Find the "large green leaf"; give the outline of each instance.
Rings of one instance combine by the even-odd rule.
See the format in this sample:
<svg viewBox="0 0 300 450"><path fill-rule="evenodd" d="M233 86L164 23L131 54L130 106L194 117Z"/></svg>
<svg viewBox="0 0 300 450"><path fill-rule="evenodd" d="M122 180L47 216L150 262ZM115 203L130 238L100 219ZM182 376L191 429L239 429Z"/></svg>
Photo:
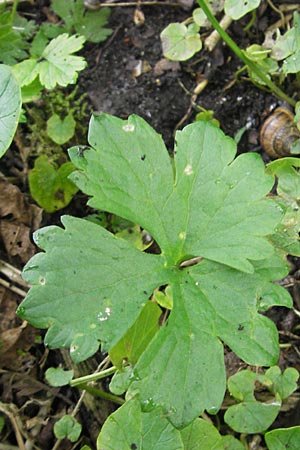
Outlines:
<svg viewBox="0 0 300 450"><path fill-rule="evenodd" d="M142 413L139 401L136 399L131 399L109 417L103 426L100 434L97 440L97 450L114 450L118 449L127 450L137 449L142 450L184 450L184 448L179 431L173 428L166 418L162 417L161 412L156 410L149 413ZM132 427L128 427L128 420L129 416L132 420Z"/></svg>
<svg viewBox="0 0 300 450"><path fill-rule="evenodd" d="M45 342L51 346L71 346L72 359L81 360L94 353L100 340L105 351L112 349L133 324L147 301L157 287L170 285L173 295L173 308L167 321L154 336L134 367L128 399L138 394L144 411L161 410L176 427L184 427L203 411L217 412L222 402L225 389L225 375L222 340L249 364L272 365L277 361L279 348L275 324L257 312L273 305L291 306L291 300L280 286L273 289L271 280L283 278L288 270L286 264L270 244L269 238L281 218L282 211L274 201L266 197L273 185L274 177L266 174L260 156L252 154L242 155L234 160L236 149L234 141L210 124L198 122L177 133L174 162L170 158L161 138L143 119L133 115L126 121L104 114L92 118L89 131L90 148L81 153L76 147L70 150L71 160L79 170L70 177L90 197L89 204L94 208L110 212L138 224L152 235L161 249L161 254L154 255L141 252L122 239L111 234L98 225L79 219L64 217L62 221L65 228L52 227L39 231L35 237L37 243L45 252L34 257L25 267L24 276L33 287L17 312L38 327L50 327ZM190 267L188 261L195 256L197 264Z"/></svg>
<svg viewBox="0 0 300 450"><path fill-rule="evenodd" d="M33 286L20 310L21 315L29 317L32 324L42 328L50 327L44 341L52 347L58 346L71 347L71 352L76 361L85 359L96 351L101 338L103 348L112 348L132 325L153 290L161 284L165 284L168 277L169 270L163 266L163 260L152 255L146 255L133 247L123 239L119 239L98 225L86 220L64 216L61 221L67 230L56 227L48 227L35 232L35 242L47 252L35 255L24 269L24 278ZM60 282L56 281L59 272Z"/></svg>
<svg viewBox="0 0 300 450"><path fill-rule="evenodd" d="M0 156L1 158L9 147L15 133L18 123L21 107L21 93L20 88L10 68L5 65L0 65Z"/></svg>

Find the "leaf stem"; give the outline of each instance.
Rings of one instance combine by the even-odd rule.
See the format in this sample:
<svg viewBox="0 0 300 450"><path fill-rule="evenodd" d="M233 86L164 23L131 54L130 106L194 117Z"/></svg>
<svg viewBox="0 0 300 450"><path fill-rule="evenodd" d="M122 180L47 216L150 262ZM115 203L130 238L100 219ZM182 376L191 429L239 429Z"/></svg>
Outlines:
<svg viewBox="0 0 300 450"><path fill-rule="evenodd" d="M13 3L12 9L10 17L10 23L13 24L15 17L18 5L19 0L14 0Z"/></svg>
<svg viewBox="0 0 300 450"><path fill-rule="evenodd" d="M296 104L296 101L284 93L276 84L272 82L264 72L260 69L256 63L250 60L238 46L231 38L226 31L221 28L218 22L205 2L205 0L198 0L199 5L200 5L208 19L226 43L241 61L249 67L269 88L276 96L288 102L293 108Z"/></svg>
<svg viewBox="0 0 300 450"><path fill-rule="evenodd" d="M113 366L109 368L100 372L95 373L77 378L74 379L70 381L70 386L74 387L75 386L82 385L82 384L101 379L113 374L117 369L117 367Z"/></svg>
<svg viewBox="0 0 300 450"><path fill-rule="evenodd" d="M78 387L81 389L83 389L96 397L99 397L103 399L108 400L114 403L121 405L125 403L124 399L120 397L104 391L98 388L84 384L83 384Z"/></svg>

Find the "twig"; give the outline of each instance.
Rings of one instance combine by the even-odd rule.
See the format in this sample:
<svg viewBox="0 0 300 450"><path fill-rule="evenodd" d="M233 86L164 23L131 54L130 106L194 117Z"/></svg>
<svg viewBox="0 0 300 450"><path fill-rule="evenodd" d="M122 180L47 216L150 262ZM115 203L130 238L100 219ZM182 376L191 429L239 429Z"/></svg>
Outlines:
<svg viewBox="0 0 300 450"><path fill-rule="evenodd" d="M2 273L13 282L18 284L24 287L24 288L28 288L29 287L27 283L22 279L21 275L21 271L8 263L0 259L0 272Z"/></svg>
<svg viewBox="0 0 300 450"><path fill-rule="evenodd" d="M147 0L141 3L138 5L143 6L168 6L179 7L182 6L178 3L173 2L155 1L151 1ZM99 9L102 7L116 7L121 6L119 7L133 6L137 6L139 2L125 2L113 3L107 2L109 3L101 3L97 5L98 6L92 9L94 10Z"/></svg>
<svg viewBox="0 0 300 450"><path fill-rule="evenodd" d="M19 422L16 405L12 404L7 404L0 402L0 411L4 413L9 419L13 427L15 432L15 436L18 444L19 450L26 450L26 448L20 430L21 426Z"/></svg>
<svg viewBox="0 0 300 450"><path fill-rule="evenodd" d="M97 68L97 66L99 63L103 53L109 46L115 38L122 26L121 23L114 31L113 33L103 46L99 51L95 59L96 64L95 68Z"/></svg>
<svg viewBox="0 0 300 450"><path fill-rule="evenodd" d="M215 30L205 39L204 44L204 45L210 52L214 49L221 37L219 33ZM219 23L223 30L225 30L230 26L232 22L232 18L229 16L225 14Z"/></svg>
<svg viewBox="0 0 300 450"><path fill-rule="evenodd" d="M284 15L281 10L274 5L272 1L273 0L267 0L267 2L271 9L273 9L280 17L280 21L283 27L285 26L285 19Z"/></svg>

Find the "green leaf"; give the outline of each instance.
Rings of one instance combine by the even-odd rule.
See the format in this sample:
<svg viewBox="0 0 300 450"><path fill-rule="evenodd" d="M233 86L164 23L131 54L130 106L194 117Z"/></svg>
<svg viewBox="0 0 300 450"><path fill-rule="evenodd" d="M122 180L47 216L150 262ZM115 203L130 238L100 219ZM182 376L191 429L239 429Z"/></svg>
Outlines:
<svg viewBox="0 0 300 450"><path fill-rule="evenodd" d="M46 337L47 344L51 347L77 347L76 339L84 337L91 346L95 346L94 353L97 349L101 338L103 349L113 348L125 333L133 324L152 291L160 284L165 284L169 271L163 265L163 261L153 255L146 255L134 248L123 239L118 239L100 226L86 220L63 216L62 221L65 227L65 231L57 227L48 227L37 232L34 237L36 243L47 252L54 244L57 251L51 252L53 271L50 275L48 255L39 253L24 270L24 277L34 286L26 302L19 312L24 316L30 316L34 324L42 328L50 327ZM60 288L56 280L59 273L63 274L65 280L63 301L59 294ZM51 305L47 302L54 294L54 290L58 290ZM81 359L86 359L88 355L83 353ZM44 294L40 295L40 287L44 289ZM93 265L92 271L87 261ZM84 305L84 315L80 305ZM62 251L64 256L57 258Z"/></svg>
<svg viewBox="0 0 300 450"><path fill-rule="evenodd" d="M300 70L300 18L299 14L295 11L294 16L294 26L282 36L279 36L272 50L272 57L277 60L283 60L282 70L285 75L291 73L298 73Z"/></svg>
<svg viewBox="0 0 300 450"><path fill-rule="evenodd" d="M21 110L21 95L20 88L9 66L0 65L0 159L9 147L14 136L18 123Z"/></svg>
<svg viewBox="0 0 300 450"><path fill-rule="evenodd" d="M56 114L54 114L48 119L47 124L47 133L50 138L57 144L61 145L69 141L73 137L75 130L76 123L71 112L62 119Z"/></svg>
<svg viewBox="0 0 300 450"><path fill-rule="evenodd" d="M265 434L265 440L269 450L284 450L288 449L291 450L299 450L300 434L300 426L296 426L290 428L273 430Z"/></svg>
<svg viewBox="0 0 300 450"><path fill-rule="evenodd" d="M160 36L161 38L163 52L164 56L171 60L180 61L184 61L192 57L196 52L200 51L202 47L202 43L198 32L199 28L196 24L192 24L187 27L187 26L181 23L171 23L163 30Z"/></svg>
<svg viewBox="0 0 300 450"><path fill-rule="evenodd" d="M82 57L72 55L82 48L85 40L83 36L69 36L65 33L50 41L50 42L43 51L42 56L43 61L38 62L36 70L38 71L41 84L48 89L53 89L56 85L65 86L76 82L78 75L78 71L83 70L86 66L86 60Z"/></svg>
<svg viewBox="0 0 300 450"><path fill-rule="evenodd" d="M36 244L46 252L37 255L25 266L24 275L32 287L27 297L18 310L19 314L38 327L49 328L45 342L52 347L70 347L74 358L74 345L78 354L77 360L86 358L96 351L100 340L104 350L111 350L133 325L148 300L157 289L169 285L173 295L173 308L167 320L146 347L136 363L127 397L132 398L138 392L143 410L160 410L177 427L181 428L192 422L204 409L216 414L222 402L226 385L222 340L249 364L268 366L277 363L279 351L277 330L273 322L257 312L271 304L292 305L281 288L272 290L272 280L284 277L288 271L286 264L268 241L283 214L272 199L266 198L274 183L274 178L266 174L262 160L257 154L245 154L234 159L236 150L235 142L212 125L200 122L188 126L176 134L175 161L171 160L160 136L141 118L134 116L125 121L104 114L92 118L89 130L90 150L79 152L77 147L70 150L71 159L78 169L70 178L90 197L89 203L93 208L111 213L137 224L150 233L161 250L160 254L143 253L124 240L111 234L98 225L81 219L62 217L64 228L49 227L35 234ZM189 265L191 259L196 258L197 264Z"/></svg>
<svg viewBox="0 0 300 450"><path fill-rule="evenodd" d="M55 368L51 367L49 368L48 368L45 374L46 379L48 383L55 387L67 385L72 379L74 374L74 370L65 370L61 368Z"/></svg>
<svg viewBox="0 0 300 450"><path fill-rule="evenodd" d="M63 208L69 204L77 190L76 186L67 178L74 169L73 163L68 162L63 164L57 169L51 164L46 156L42 155L35 160L34 168L29 172L29 182L30 192L35 201L48 212L52 212Z"/></svg>
<svg viewBox="0 0 300 450"><path fill-rule="evenodd" d="M189 425L181 431L181 435L184 445L184 449L189 450L224 450L224 448L221 436L215 427L210 423L205 420L197 418Z"/></svg>
<svg viewBox="0 0 300 450"><path fill-rule="evenodd" d="M223 446L224 444L224 450L245 450L245 448L239 440L230 435L226 435L228 436L222 436Z"/></svg>
<svg viewBox="0 0 300 450"><path fill-rule="evenodd" d="M38 78L34 78L36 79L31 83L21 88L22 104L26 103L31 102L38 100L41 96L41 92L43 88Z"/></svg>
<svg viewBox="0 0 300 450"><path fill-rule="evenodd" d="M168 420L161 415L161 412L156 410L149 413L142 413L139 401L134 398L127 402L107 419L102 428L97 440L97 450L113 450L117 449L128 450L136 449L143 450L184 450L179 431L172 427ZM128 428L128 416L132 421L132 426Z"/></svg>
<svg viewBox="0 0 300 450"><path fill-rule="evenodd" d="M30 85L37 78L38 74L37 69L36 71L37 65L37 60L35 59L27 59L15 65L12 69L15 76L18 82L21 87Z"/></svg>
<svg viewBox="0 0 300 450"><path fill-rule="evenodd" d="M273 384L272 391L274 393L278 393L283 400L288 397L296 390L298 386L297 382L299 378L299 373L295 368L289 367L282 374L279 366L274 366L266 371L265 375L272 380Z"/></svg>
<svg viewBox="0 0 300 450"><path fill-rule="evenodd" d="M224 7L225 13L231 17L235 20L238 20L249 12L255 9L259 6L260 2L260 0L225 0Z"/></svg>
<svg viewBox="0 0 300 450"><path fill-rule="evenodd" d="M96 11L87 11L84 5L84 0L79 0L75 1L71 0L67 0L63 2L59 0L53 0L51 5L54 12L64 20L68 32L71 33L75 30L79 34L85 37L86 40L94 43L98 43L105 40L112 32L112 30L105 28L110 12L109 8L102 7L102 8Z"/></svg>
<svg viewBox="0 0 300 450"><path fill-rule="evenodd" d="M225 413L224 420L233 430L242 433L259 433L265 431L274 421L280 410L281 404L281 400L280 396L276 394L275 398L273 398L271 402L259 402L255 399L254 392L255 382L258 380L263 382L269 384L268 378L263 378L248 370L244 370L230 377L228 381L228 387L230 392L240 403L229 407Z"/></svg>
<svg viewBox="0 0 300 450"><path fill-rule="evenodd" d="M300 256L300 244L299 239L300 225L300 212L299 208L300 190L300 175L298 170L300 166L300 162L299 158L286 157L286 158L278 159L268 164L267 169L268 172L278 177L277 192L276 200L278 201L279 207L284 210L284 215L280 224L277 228L277 232L271 238L275 245L291 255Z"/></svg>
<svg viewBox="0 0 300 450"><path fill-rule="evenodd" d="M78 423L76 419L69 415L65 415L58 421L54 424L54 433L57 439L60 439L67 438L72 442L76 442L79 438L81 432L82 426Z"/></svg>
<svg viewBox="0 0 300 450"><path fill-rule="evenodd" d="M120 369L116 371L111 380L109 386L110 391L115 394L117 395L121 395L127 390L129 385L131 381L132 376L134 376L133 371L131 366L124 366L126 367Z"/></svg>
<svg viewBox="0 0 300 450"><path fill-rule="evenodd" d="M153 300L158 303L158 304L164 308L172 310L173 306L173 297L172 290L170 285L168 285L164 291L160 290L157 290L153 295Z"/></svg>
<svg viewBox="0 0 300 450"><path fill-rule="evenodd" d="M0 10L0 61L6 64L11 65L16 64L16 62L27 57L27 49L30 47L29 40L35 30L35 25L33 21L28 21L16 14L12 24L11 17L11 12L8 10L4 11Z"/></svg>
<svg viewBox="0 0 300 450"><path fill-rule="evenodd" d="M147 302L141 312L139 316L135 322L118 343L110 350L109 355L112 362L115 366L121 367L124 359L126 359L130 364L135 364L142 353L158 330L159 328L159 319L162 313L162 311L159 306L152 302Z"/></svg>

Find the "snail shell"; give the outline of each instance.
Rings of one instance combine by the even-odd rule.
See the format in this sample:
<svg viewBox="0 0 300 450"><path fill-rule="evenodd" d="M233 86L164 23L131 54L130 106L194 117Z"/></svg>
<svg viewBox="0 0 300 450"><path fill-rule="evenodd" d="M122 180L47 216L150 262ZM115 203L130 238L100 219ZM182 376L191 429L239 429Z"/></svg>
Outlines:
<svg viewBox="0 0 300 450"><path fill-rule="evenodd" d="M264 150L274 159L280 158L286 156L291 156L291 151L292 145L296 140L300 139L300 132L293 121L294 117L291 111L285 108L281 107L275 110L266 120L263 124L260 133L260 143Z"/></svg>

